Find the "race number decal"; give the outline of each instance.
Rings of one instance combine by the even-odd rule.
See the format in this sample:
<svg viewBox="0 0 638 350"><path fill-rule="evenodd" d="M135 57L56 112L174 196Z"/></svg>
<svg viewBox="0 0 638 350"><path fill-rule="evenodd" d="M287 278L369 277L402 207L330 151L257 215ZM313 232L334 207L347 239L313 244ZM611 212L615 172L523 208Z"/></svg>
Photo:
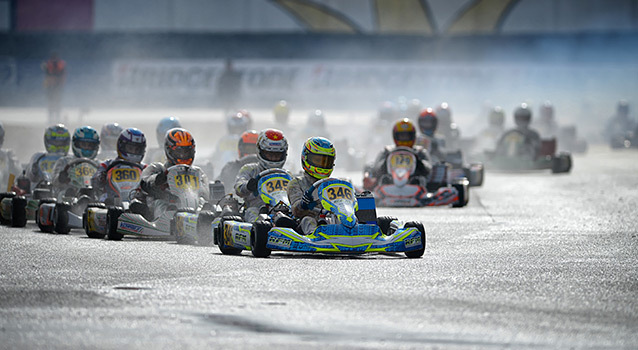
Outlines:
<svg viewBox="0 0 638 350"><path fill-rule="evenodd" d="M199 181L199 177L195 175L185 174L178 174L176 175L175 176L175 184L177 188L182 189L190 189L195 190L199 189L200 186Z"/></svg>
<svg viewBox="0 0 638 350"><path fill-rule="evenodd" d="M275 177L270 179L269 179L262 184L262 191L266 193L271 194L278 191L286 191L289 181L289 179L281 177Z"/></svg>
<svg viewBox="0 0 638 350"><path fill-rule="evenodd" d="M56 160L42 159L38 164L40 169L43 173L52 173Z"/></svg>
<svg viewBox="0 0 638 350"><path fill-rule="evenodd" d="M345 186L339 185L333 185L335 186L330 186L324 189L324 196L330 201L335 201L341 199L345 199L351 201L353 200L353 195L351 189Z"/></svg>
<svg viewBox="0 0 638 350"><path fill-rule="evenodd" d="M140 174L140 170L138 169L128 169L122 168L124 169L114 169L112 172L112 177L113 181L118 182L133 182L138 181Z"/></svg>
<svg viewBox="0 0 638 350"><path fill-rule="evenodd" d="M396 168L411 168L414 163L414 158L415 158L412 154L408 153L395 153L391 155L390 159L390 163L391 167Z"/></svg>
<svg viewBox="0 0 638 350"><path fill-rule="evenodd" d="M87 164L81 164L75 167L74 168L74 173L76 177L92 177L96 171L96 168L91 166Z"/></svg>

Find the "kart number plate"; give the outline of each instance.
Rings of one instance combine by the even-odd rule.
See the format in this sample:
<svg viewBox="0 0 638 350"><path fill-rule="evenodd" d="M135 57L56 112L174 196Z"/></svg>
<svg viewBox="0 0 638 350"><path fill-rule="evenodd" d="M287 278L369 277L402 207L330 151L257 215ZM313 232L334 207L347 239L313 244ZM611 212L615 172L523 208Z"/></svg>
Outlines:
<svg viewBox="0 0 638 350"><path fill-rule="evenodd" d="M76 177L92 177L96 171L96 168L88 165L86 164L82 164L75 167L74 168L74 173Z"/></svg>
<svg viewBox="0 0 638 350"><path fill-rule="evenodd" d="M274 177L269 179L262 184L262 191L270 195L276 192L285 191L287 190L287 187L290 180L286 178L282 177Z"/></svg>
<svg viewBox="0 0 638 350"><path fill-rule="evenodd" d="M395 153L390 156L390 164L392 168L411 168L415 163L415 156L409 153Z"/></svg>
<svg viewBox="0 0 638 350"><path fill-rule="evenodd" d="M39 167L42 172L45 173L52 173L54 167L55 161L56 160L41 160L39 163Z"/></svg>
<svg viewBox="0 0 638 350"><path fill-rule="evenodd" d="M348 187L344 185L339 184L335 184L327 187L323 190L323 196L330 201L335 201L341 199L345 199L351 201L353 200L353 195L352 190Z"/></svg>
<svg viewBox="0 0 638 350"><path fill-rule="evenodd" d="M175 184L177 188L182 189L190 189L195 190L199 189L200 185L198 176L187 174L178 174L176 175L175 176Z"/></svg>
<svg viewBox="0 0 638 350"><path fill-rule="evenodd" d="M114 169L111 176L112 180L116 182L131 182L138 181L140 174L140 170L138 169Z"/></svg>

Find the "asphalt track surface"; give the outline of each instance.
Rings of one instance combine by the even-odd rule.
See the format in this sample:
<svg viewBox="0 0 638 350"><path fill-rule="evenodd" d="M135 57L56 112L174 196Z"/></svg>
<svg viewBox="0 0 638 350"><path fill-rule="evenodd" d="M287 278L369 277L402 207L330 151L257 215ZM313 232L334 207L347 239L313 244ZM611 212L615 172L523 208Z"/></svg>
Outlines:
<svg viewBox="0 0 638 350"><path fill-rule="evenodd" d="M269 259L256 259L246 252L241 256L223 256L217 248L181 246L171 242L129 239L119 242L89 239L79 230L67 235L42 234L32 222L22 229L0 227L0 348L107 348L173 349L178 348L381 348L385 349L458 348L516 349L535 348L634 349L638 347L638 218L638 151L613 152L599 146L584 156L575 156L573 173L555 176L545 172L510 174L488 172L484 187L472 190L469 207L460 209L380 209L378 214L395 215L405 220L420 220L425 224L428 242L424 258L411 260L398 255L375 255L351 257L275 254Z"/></svg>

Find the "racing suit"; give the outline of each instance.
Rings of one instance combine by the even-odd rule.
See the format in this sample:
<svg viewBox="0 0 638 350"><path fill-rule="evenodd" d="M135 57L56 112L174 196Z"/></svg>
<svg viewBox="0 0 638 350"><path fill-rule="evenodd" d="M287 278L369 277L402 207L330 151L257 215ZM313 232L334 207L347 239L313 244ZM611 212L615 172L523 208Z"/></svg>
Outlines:
<svg viewBox="0 0 638 350"><path fill-rule="evenodd" d="M21 175L21 167L17 159L12 150L0 150L0 191L9 190L9 181L11 173L16 178Z"/></svg>
<svg viewBox="0 0 638 350"><path fill-rule="evenodd" d="M91 179L91 183L100 202L104 202L109 199L113 199L116 195L110 187L109 188L107 177L107 171L110 165L114 162L122 159L118 157L118 158L106 160L99 165L96 172ZM142 164L143 168L145 166Z"/></svg>
<svg viewBox="0 0 638 350"><path fill-rule="evenodd" d="M258 163L258 159L257 155L252 154L248 154L248 155L230 162L224 165L218 178L224 185L226 194L229 190L234 187L235 181L240 170L244 165L254 163Z"/></svg>
<svg viewBox="0 0 638 350"><path fill-rule="evenodd" d="M431 172L432 168L429 155L427 150L420 146L414 146L413 149L415 151L417 158L416 168L411 178L419 182L425 188L426 180ZM377 179L381 179L387 175L388 175L387 166L387 156L397 148L394 146L386 146L382 152L378 156L372 168L371 175Z"/></svg>
<svg viewBox="0 0 638 350"><path fill-rule="evenodd" d="M304 172L303 175L294 178L288 183L287 192L292 211L293 216L301 219L299 226L304 234L310 234L315 230L318 224L317 221L319 218L319 213L312 210L303 209L302 206L304 193L318 180Z"/></svg>
<svg viewBox="0 0 638 350"><path fill-rule="evenodd" d="M515 128L524 135L524 141L523 148L519 151L521 155L531 155L532 159L536 159L539 155L541 148L541 139L539 134L535 130L528 128L523 127Z"/></svg>
<svg viewBox="0 0 638 350"><path fill-rule="evenodd" d="M443 140L425 135L418 135L416 142L416 145L420 146L427 150L430 157L429 160L434 163L435 162L445 162L445 155L442 151L441 143L443 143Z"/></svg>
<svg viewBox="0 0 638 350"><path fill-rule="evenodd" d="M246 206L244 217L246 222L253 222L257 220L260 210L265 204L259 195L257 191L251 191L247 188L248 184L251 179L256 179L261 172L268 169L259 163L250 163L242 167L237 175L234 188L237 195L244 199Z"/></svg>

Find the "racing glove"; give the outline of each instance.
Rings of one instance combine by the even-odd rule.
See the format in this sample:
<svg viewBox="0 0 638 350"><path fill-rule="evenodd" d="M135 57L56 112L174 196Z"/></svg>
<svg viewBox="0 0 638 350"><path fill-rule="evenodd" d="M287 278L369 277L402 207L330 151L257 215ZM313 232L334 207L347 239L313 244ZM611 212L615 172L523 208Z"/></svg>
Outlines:
<svg viewBox="0 0 638 350"><path fill-rule="evenodd" d="M161 171L163 172L158 173L155 178L155 182L154 185L159 187L167 183L167 172L165 171Z"/></svg>
<svg viewBox="0 0 638 350"><path fill-rule="evenodd" d="M252 178L247 182L246 186L247 190L254 193L257 191L257 187L258 181L256 178Z"/></svg>
<svg viewBox="0 0 638 350"><path fill-rule="evenodd" d="M317 204L312 195L312 191L306 191L303 196L302 199L301 208L305 210L312 210L316 205Z"/></svg>

